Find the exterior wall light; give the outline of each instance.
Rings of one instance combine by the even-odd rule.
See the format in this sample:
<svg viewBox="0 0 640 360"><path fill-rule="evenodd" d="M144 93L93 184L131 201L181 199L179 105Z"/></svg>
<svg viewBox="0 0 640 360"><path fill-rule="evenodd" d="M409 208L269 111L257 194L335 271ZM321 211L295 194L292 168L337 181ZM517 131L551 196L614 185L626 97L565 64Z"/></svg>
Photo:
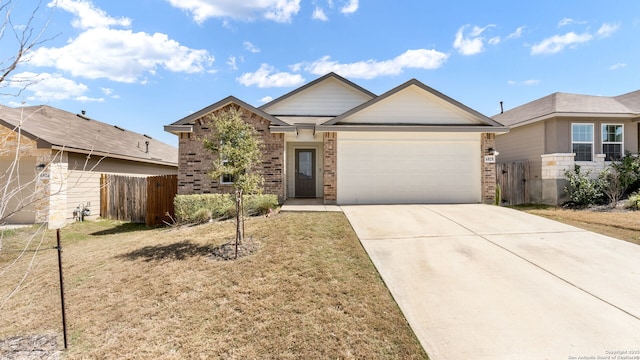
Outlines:
<svg viewBox="0 0 640 360"><path fill-rule="evenodd" d="M38 172L42 172L46 167L47 166L43 163L36 165L36 169Z"/></svg>
<svg viewBox="0 0 640 360"><path fill-rule="evenodd" d="M488 150L488 154L494 156L500 155L499 154L499 152L492 147L491 147L486 150Z"/></svg>

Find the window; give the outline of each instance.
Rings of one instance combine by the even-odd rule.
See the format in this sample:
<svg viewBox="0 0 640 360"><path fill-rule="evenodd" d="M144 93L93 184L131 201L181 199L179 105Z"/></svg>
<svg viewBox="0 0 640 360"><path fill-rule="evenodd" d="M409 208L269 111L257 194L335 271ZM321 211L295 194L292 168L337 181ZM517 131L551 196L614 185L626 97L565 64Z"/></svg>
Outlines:
<svg viewBox="0 0 640 360"><path fill-rule="evenodd" d="M602 153L606 155L605 161L610 161L619 160L623 155L623 125L619 124L602 124Z"/></svg>
<svg viewBox="0 0 640 360"><path fill-rule="evenodd" d="M223 184L232 184L233 182L233 178L232 174L223 174L220 178L220 183ZM222 162L224 166L224 164L228 163L228 160L223 160Z"/></svg>
<svg viewBox="0 0 640 360"><path fill-rule="evenodd" d="M575 161L592 161L593 155L593 141L594 137L593 134L594 126L593 124L577 123L572 123L572 152L576 154Z"/></svg>

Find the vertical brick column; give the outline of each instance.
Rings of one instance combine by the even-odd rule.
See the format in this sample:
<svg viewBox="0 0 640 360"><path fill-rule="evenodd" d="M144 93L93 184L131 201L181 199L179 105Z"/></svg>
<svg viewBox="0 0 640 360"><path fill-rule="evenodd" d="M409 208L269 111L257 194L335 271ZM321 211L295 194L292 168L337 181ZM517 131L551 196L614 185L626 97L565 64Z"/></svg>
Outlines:
<svg viewBox="0 0 640 360"><path fill-rule="evenodd" d="M491 133L483 133L481 136L481 151L482 173L481 177L482 199L484 203L489 204L495 203L496 180L496 163L485 163L484 156L488 154L488 148L495 148L495 134Z"/></svg>
<svg viewBox="0 0 640 360"><path fill-rule="evenodd" d="M336 204L337 198L337 132L324 132L323 137L324 167L323 172L324 202L324 204Z"/></svg>

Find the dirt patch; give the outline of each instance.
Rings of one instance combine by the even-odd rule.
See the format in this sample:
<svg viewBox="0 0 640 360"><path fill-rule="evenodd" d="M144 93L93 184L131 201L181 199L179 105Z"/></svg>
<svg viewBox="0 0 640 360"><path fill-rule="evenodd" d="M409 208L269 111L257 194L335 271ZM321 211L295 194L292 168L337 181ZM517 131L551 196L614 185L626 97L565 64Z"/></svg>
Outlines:
<svg viewBox="0 0 640 360"><path fill-rule="evenodd" d="M211 252L210 258L217 261L227 261L234 260L251 255L255 253L259 250L259 242L252 238L246 238L238 245L237 252L237 257L236 252L235 240L226 243L216 247L212 249L212 254Z"/></svg>
<svg viewBox="0 0 640 360"><path fill-rule="evenodd" d="M30 336L16 336L0 340L0 358L11 360L56 360L61 359L61 352L59 349L55 335L34 335Z"/></svg>

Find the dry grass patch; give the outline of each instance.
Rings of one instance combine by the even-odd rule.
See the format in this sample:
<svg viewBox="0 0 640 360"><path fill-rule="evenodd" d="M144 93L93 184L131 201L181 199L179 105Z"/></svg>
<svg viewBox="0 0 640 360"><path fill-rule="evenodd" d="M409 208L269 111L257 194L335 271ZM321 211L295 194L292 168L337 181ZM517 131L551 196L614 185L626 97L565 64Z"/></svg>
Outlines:
<svg viewBox="0 0 640 360"><path fill-rule="evenodd" d="M514 208L533 214L541 216L591 231L640 245L640 212L634 211L602 211L601 209L595 210L574 210L548 206L519 206Z"/></svg>
<svg viewBox="0 0 640 360"><path fill-rule="evenodd" d="M68 321L71 338L67 359L104 358L138 358L161 359L204 358L427 358L425 354L343 215L339 213L284 213L272 218L251 219L247 223L247 234L255 240L255 253L233 261L216 261L212 251L233 238L234 224L229 221L188 228L143 230L136 226L106 222L74 224L63 230L63 249ZM19 334L60 333L60 323L55 250L38 254L36 267L29 276L29 281L5 306L0 324L0 339ZM3 278L0 287L2 295L20 274L19 270Z"/></svg>

